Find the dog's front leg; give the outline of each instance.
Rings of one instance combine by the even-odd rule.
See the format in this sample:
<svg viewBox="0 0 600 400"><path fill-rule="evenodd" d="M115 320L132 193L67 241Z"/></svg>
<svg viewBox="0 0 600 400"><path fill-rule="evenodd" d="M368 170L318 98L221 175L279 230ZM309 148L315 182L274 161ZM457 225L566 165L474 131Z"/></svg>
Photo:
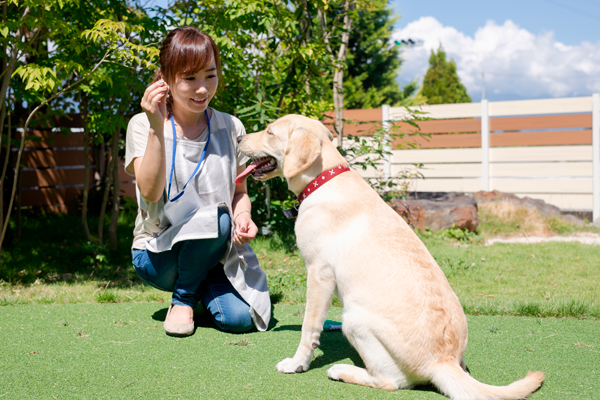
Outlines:
<svg viewBox="0 0 600 400"><path fill-rule="evenodd" d="M307 291L307 296L305 314L303 323L301 340L298 348L293 358L287 358L278 363L276 367L278 371L286 373L297 373L307 371L312 360L313 352L320 345L319 340L331 301L335 290L336 284L332 274L325 272L324 269L310 268L308 268Z"/></svg>

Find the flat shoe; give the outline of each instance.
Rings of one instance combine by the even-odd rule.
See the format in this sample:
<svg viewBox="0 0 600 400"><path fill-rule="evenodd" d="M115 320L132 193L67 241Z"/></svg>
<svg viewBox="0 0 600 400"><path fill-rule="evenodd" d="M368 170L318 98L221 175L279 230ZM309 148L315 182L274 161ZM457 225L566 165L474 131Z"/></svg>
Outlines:
<svg viewBox="0 0 600 400"><path fill-rule="evenodd" d="M173 306L172 303L167 313L164 323L164 329L167 335L178 337L183 337L188 336L194 333L195 325L194 323L179 323L168 321L169 316Z"/></svg>

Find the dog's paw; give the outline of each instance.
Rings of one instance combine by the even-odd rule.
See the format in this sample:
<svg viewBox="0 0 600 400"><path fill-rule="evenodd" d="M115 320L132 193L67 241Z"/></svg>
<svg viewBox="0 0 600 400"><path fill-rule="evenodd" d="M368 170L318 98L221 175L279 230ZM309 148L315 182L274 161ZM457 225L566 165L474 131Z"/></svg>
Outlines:
<svg viewBox="0 0 600 400"><path fill-rule="evenodd" d="M309 365L304 365L296 361L292 358L287 358L278 363L276 367L278 371L285 373L299 373L307 371L309 369Z"/></svg>
<svg viewBox="0 0 600 400"><path fill-rule="evenodd" d="M342 373L345 368L341 365L340 364L336 364L327 370L327 374L328 378L333 380L338 381L344 382L341 376Z"/></svg>

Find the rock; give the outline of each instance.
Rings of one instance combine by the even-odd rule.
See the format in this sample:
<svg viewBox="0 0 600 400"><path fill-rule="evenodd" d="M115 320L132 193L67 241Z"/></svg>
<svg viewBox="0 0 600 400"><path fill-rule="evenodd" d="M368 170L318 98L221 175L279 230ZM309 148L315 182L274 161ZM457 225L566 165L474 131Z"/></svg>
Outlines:
<svg viewBox="0 0 600 400"><path fill-rule="evenodd" d="M533 199L529 197L520 198L513 194L505 193L496 190L488 192L482 191L474 193L473 196L481 203L493 201L506 201L511 202L518 206L531 210L537 210L542 217L559 217L565 222L581 226L585 226L585 221L575 215L567 214L563 214L559 208L544 201L539 199Z"/></svg>
<svg viewBox="0 0 600 400"><path fill-rule="evenodd" d="M409 223L412 227L424 230L428 227L434 230L440 230L447 229L452 227L465 228L471 231L475 231L478 225L477 210L477 202L475 198L456 192L412 192L409 198L396 198L391 200L391 205L393 209Z"/></svg>
<svg viewBox="0 0 600 400"><path fill-rule="evenodd" d="M562 219L566 222L579 226L584 226L586 222L577 217L573 215L568 214L564 214L563 216L562 214Z"/></svg>
<svg viewBox="0 0 600 400"><path fill-rule="evenodd" d="M513 194L500 192L496 190L488 192L480 191L473 194L473 195L479 202L498 201L500 200L512 202L527 209L535 209L539 211L541 215L545 217L556 216L561 216L561 210L557 207L546 203L542 200L526 197L520 198Z"/></svg>

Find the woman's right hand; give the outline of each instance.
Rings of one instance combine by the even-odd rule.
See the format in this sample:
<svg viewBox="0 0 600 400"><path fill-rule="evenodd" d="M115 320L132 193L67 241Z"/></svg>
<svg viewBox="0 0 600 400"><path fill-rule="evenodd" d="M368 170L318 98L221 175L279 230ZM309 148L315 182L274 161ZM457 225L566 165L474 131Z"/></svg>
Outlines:
<svg viewBox="0 0 600 400"><path fill-rule="evenodd" d="M168 87L162 79L147 87L147 88L141 101L141 106L148 118L152 128L156 129L162 126L166 117L167 112L166 105L166 96L168 92Z"/></svg>

